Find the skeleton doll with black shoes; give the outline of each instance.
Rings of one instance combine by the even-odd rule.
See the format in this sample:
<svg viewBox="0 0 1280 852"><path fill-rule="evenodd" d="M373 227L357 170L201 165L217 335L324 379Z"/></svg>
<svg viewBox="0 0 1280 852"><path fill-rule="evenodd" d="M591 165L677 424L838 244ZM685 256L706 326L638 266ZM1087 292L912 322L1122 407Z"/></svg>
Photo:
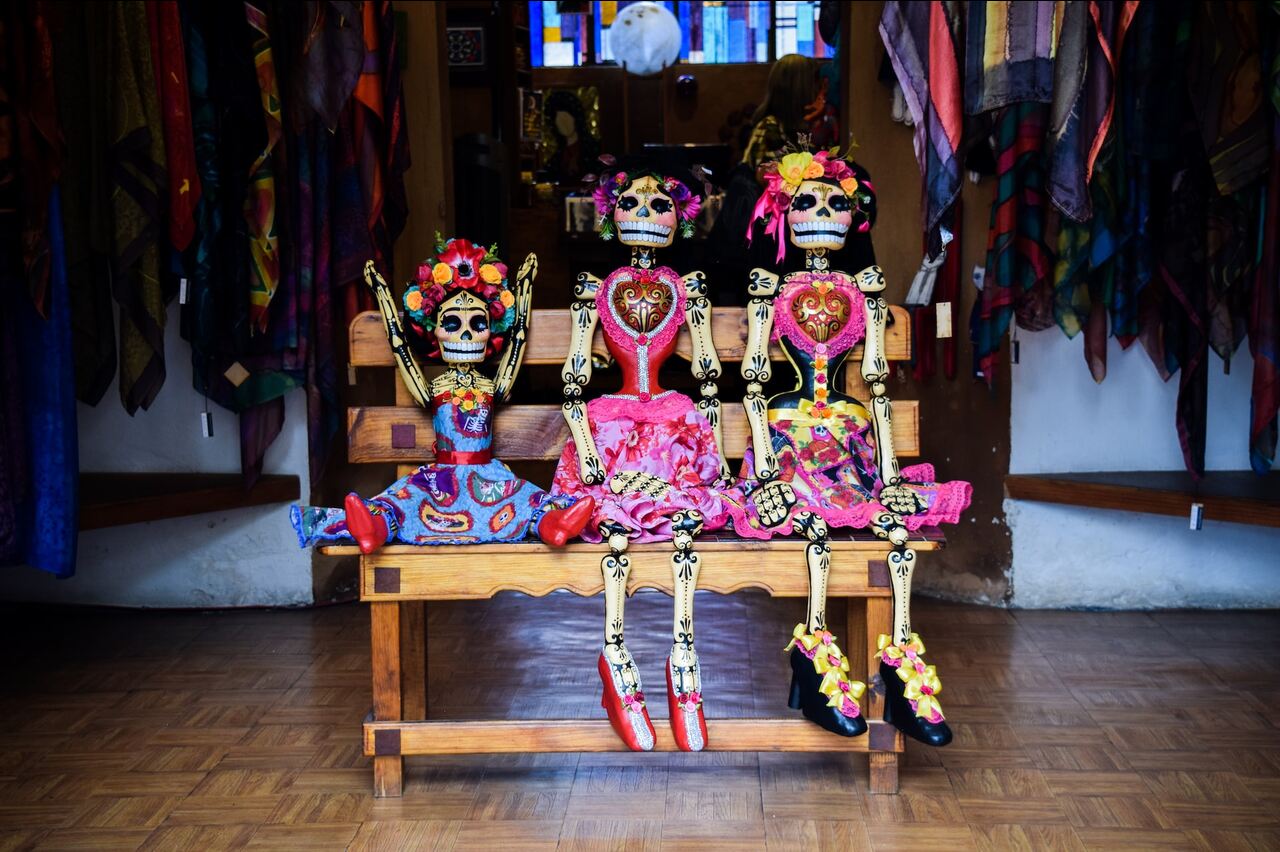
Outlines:
<svg viewBox="0 0 1280 852"><path fill-rule="evenodd" d="M931 464L899 468L892 441L884 337L889 313L881 270L873 264L852 275L832 268L832 256L854 238L868 244L876 197L865 171L825 150L816 154L794 153L764 167L765 190L755 208L754 220L765 222L765 234L777 241L779 266L784 260L787 242L804 252L805 270L781 276L763 269L753 270L748 287L748 341L741 368L749 390L744 401L752 438L730 511L737 534L763 539L795 532L804 535L809 589L807 619L796 626L788 648L793 675L789 703L812 721L842 736L857 736L868 728L859 702L867 687L855 677L826 622L826 589L831 565L830 528L869 529L894 547L888 555L894 602L893 636L880 636L880 672L886 687L885 719L908 735L932 745L945 745L951 737L936 696L941 687L933 666L923 662L924 646L910 626L910 585L916 554L908 545L913 530L943 522L954 523L968 505L972 487L966 482L935 483ZM833 387L837 372L859 341L864 345L860 372L871 394L868 406ZM762 390L772 375L768 351L771 340L780 346L797 375L795 389L766 399Z"/></svg>

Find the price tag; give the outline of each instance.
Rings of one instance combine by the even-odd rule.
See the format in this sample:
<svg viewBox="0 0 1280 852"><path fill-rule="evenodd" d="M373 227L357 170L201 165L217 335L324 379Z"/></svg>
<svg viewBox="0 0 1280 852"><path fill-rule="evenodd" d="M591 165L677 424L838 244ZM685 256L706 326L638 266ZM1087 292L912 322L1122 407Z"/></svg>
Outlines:
<svg viewBox="0 0 1280 852"><path fill-rule="evenodd" d="M188 298L188 278L182 277L179 281L180 286L179 289L179 305L186 305Z"/></svg>
<svg viewBox="0 0 1280 852"><path fill-rule="evenodd" d="M208 438L213 437L213 425L212 414L208 411L203 411L200 416L203 437Z"/></svg>
<svg viewBox="0 0 1280 852"><path fill-rule="evenodd" d="M952 303L948 301L936 303L936 335L938 339L951 338L953 335L952 322Z"/></svg>
<svg viewBox="0 0 1280 852"><path fill-rule="evenodd" d="M1194 502L1190 508L1189 529L1193 531L1200 531L1203 527L1203 512L1204 508L1202 503Z"/></svg>

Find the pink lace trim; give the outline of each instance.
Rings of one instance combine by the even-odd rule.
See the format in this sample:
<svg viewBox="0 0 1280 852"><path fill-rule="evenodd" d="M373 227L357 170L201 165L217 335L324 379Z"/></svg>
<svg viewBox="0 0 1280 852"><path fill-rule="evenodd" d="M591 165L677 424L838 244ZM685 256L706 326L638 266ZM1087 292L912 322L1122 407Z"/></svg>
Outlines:
<svg viewBox="0 0 1280 852"><path fill-rule="evenodd" d="M606 334L616 343L634 351L644 346L660 349L673 339L684 322L687 297L680 276L672 268L664 266L651 269L641 269L628 266L616 269L600 284L595 298L598 314ZM669 288L675 297L672 310L664 317L654 331L646 334L644 343L640 342L641 333L616 318L612 300L612 292L616 285L633 281L646 282L657 282Z"/></svg>
<svg viewBox="0 0 1280 852"><path fill-rule="evenodd" d="M859 289L843 273L823 273L803 272L790 275L775 301L776 307L772 339L775 343L785 337L800 349L811 356L816 355L819 346L825 346L825 352L833 355L847 351L865 336L865 298ZM822 281L830 282L850 299L851 315L847 324L833 337L820 345L801 329L792 312L792 303L801 292Z"/></svg>

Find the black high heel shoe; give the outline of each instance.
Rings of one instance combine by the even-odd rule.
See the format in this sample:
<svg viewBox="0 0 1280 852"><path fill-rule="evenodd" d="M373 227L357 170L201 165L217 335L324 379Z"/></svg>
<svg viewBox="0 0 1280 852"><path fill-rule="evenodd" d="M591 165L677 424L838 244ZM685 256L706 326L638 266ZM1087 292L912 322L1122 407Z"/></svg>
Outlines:
<svg viewBox="0 0 1280 852"><path fill-rule="evenodd" d="M884 721L892 725L904 734L927 745L941 747L951 743L953 736L951 730L939 713L937 721L931 721L918 715L906 695L907 684L899 677L899 669L881 660L880 674L885 690L885 702Z"/></svg>
<svg viewBox="0 0 1280 852"><path fill-rule="evenodd" d="M812 650L816 654L828 654L845 665L822 666L827 674L820 674L815 660L806 653L809 641L815 641L815 636L802 634L802 627L798 627L795 642L790 653L790 661L793 673L788 704L790 708L801 710L805 718L838 735L852 737L867 733L867 724L857 700L865 690L865 685L841 676L847 669L847 663L834 643L824 644L819 638ZM828 678L833 682L831 692L841 694L837 706L832 706L832 699L821 689Z"/></svg>

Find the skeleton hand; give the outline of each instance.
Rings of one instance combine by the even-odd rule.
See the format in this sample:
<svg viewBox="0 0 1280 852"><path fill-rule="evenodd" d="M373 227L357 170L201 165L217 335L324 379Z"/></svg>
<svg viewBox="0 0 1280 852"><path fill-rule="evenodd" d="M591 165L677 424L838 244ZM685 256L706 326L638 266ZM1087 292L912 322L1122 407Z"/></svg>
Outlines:
<svg viewBox="0 0 1280 852"><path fill-rule="evenodd" d="M900 515L906 515L915 514L926 508L924 502L914 490L902 484L884 486L879 495L879 502L893 513Z"/></svg>
<svg viewBox="0 0 1280 852"><path fill-rule="evenodd" d="M373 260L368 260L365 265L364 270L364 278L367 285L375 292L388 286L385 281L377 271Z"/></svg>
<svg viewBox="0 0 1280 852"><path fill-rule="evenodd" d="M525 325L531 313L532 287L538 271L538 264L536 254L530 253L525 259L517 274L515 284L513 288L515 316L515 324L520 327Z"/></svg>
<svg viewBox="0 0 1280 852"><path fill-rule="evenodd" d="M624 471L614 474L609 481L609 487L612 492L618 495L632 493L646 494L656 499L664 497L670 488L669 484L653 475L636 471Z"/></svg>
<svg viewBox="0 0 1280 852"><path fill-rule="evenodd" d="M780 526L788 517L790 508L798 502L793 489L789 483L781 480L771 480L761 485L748 495L748 500L755 508L760 521L766 527Z"/></svg>

